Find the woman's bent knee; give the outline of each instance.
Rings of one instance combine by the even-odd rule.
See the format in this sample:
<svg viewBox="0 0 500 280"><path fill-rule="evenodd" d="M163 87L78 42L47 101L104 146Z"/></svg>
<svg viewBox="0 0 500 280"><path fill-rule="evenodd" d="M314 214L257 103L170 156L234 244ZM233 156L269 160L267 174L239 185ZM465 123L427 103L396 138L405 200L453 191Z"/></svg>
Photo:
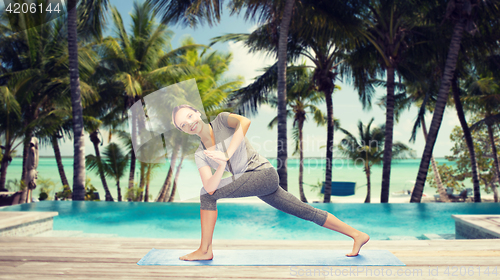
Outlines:
<svg viewBox="0 0 500 280"><path fill-rule="evenodd" d="M216 210L216 201L212 195L206 192L206 191L203 186L200 191L200 209L203 210Z"/></svg>
<svg viewBox="0 0 500 280"><path fill-rule="evenodd" d="M200 196L200 209L203 210L211 210L215 211L217 209L216 204L216 200L212 198L209 194L205 194Z"/></svg>

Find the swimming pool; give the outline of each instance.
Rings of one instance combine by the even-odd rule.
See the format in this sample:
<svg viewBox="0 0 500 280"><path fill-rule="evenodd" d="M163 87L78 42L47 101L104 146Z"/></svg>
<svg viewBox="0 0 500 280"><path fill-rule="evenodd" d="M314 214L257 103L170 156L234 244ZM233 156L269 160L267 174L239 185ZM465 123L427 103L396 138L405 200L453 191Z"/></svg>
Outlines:
<svg viewBox="0 0 500 280"><path fill-rule="evenodd" d="M199 203L161 203L82 201L43 201L35 203L16 205L3 208L0 211L58 211L60 216L55 216L53 230L76 230L88 233L109 233L124 237L194 239L200 239ZM455 230L454 220L450 218L452 214L500 214L500 205L496 203L406 203L375 204L353 203L335 204L311 203L312 206L329 212L353 227L369 234L372 240L387 240L389 236L409 236L425 239L422 234L453 234ZM313 223L279 211L264 203L224 203L221 199L218 203L218 218L214 233L214 239L279 240L352 240L346 236L319 226Z"/></svg>

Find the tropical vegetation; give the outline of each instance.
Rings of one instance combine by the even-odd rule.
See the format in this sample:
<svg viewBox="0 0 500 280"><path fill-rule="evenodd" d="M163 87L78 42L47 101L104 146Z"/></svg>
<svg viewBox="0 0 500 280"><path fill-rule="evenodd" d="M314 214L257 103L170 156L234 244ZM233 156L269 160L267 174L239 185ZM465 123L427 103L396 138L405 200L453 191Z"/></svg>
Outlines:
<svg viewBox="0 0 500 280"><path fill-rule="evenodd" d="M251 33L227 34L215 37L209 42L197 42L192 38L186 38L177 49L172 47L173 32L168 27L179 23L192 28L207 22L211 27L220 22L223 1L148 0L134 3L130 28L124 25L123 15L107 0L68 0L64 16L46 22L46 14L22 19L33 27L22 30L18 24L24 21L10 21L5 11L0 14L0 189L6 189L8 168L16 154L22 156L22 171L14 188L23 192L22 201L28 201L27 166L31 137L38 137L41 146L52 147L61 182L60 199L85 200L94 199L94 189L86 179L86 171L94 172L99 178L106 201L170 202L175 199L182 165L200 144L175 130L163 144L168 170L167 175L154 172L162 164L138 161L132 144L140 124L128 121L127 113L131 106L164 87L186 80L195 79L206 116L214 116L225 110L248 116L258 113L260 105L267 104L277 110L268 127L277 126L277 169L281 186L287 191L287 119L293 119L292 135L300 161L299 189L301 201L307 202L303 189L303 131L308 119L325 127L326 148L325 161L325 194L322 202L330 202L334 149L351 159L364 158L368 190L365 202L371 202L371 165L382 164L380 202L389 203L391 165L393 159L409 154L408 146L393 140L395 124L403 110L416 105L419 109L409 140L413 143L420 127L426 140L410 202L421 202L425 182L437 188L442 201L446 201L445 187L462 188L461 181L471 178L475 202L481 202L481 188L492 191L497 202L500 180L500 162L498 153L500 114L500 0L450 0L446 1L386 0L321 1L305 0L262 1L258 0L227 0L231 14L244 14L246 20L255 20L259 26ZM376 87L385 87L385 93L378 103L386 111L384 124L372 129L373 118L366 126L359 122L359 138L340 126L341 116L334 115L333 93L343 90L338 86L341 81L352 84L364 109L371 110ZM271 55L277 61L246 87L242 77L227 77L233 54L210 50L211 45L228 41L242 42L251 51ZM446 108L455 108L460 125L451 135L455 146L449 159L457 162L456 168L436 163L434 149ZM65 138L73 141L73 181L67 179L59 146ZM151 194L149 189L153 176L166 176L158 194ZM84 135L89 134L94 153L85 157ZM337 130L346 134L341 146L334 146L334 134ZM360 143L372 140L383 143L376 151ZM127 190L122 194L119 181L128 174ZM117 197L113 197L108 183L110 179L115 182ZM425 124L425 114L432 114L431 124ZM45 186L41 199L51 199ZM109 26L114 35L103 35ZM121 140L122 146L112 142L113 137ZM108 139L104 139L103 131L108 131ZM108 140L101 155L100 147ZM305 59L311 66L300 64ZM324 104L326 113L319 109Z"/></svg>

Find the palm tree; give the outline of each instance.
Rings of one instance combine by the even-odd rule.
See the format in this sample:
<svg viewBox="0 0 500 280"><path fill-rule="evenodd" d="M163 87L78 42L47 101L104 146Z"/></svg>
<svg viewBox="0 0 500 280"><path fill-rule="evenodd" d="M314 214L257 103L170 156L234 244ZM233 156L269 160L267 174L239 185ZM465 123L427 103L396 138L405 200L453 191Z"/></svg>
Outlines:
<svg viewBox="0 0 500 280"><path fill-rule="evenodd" d="M168 202L173 202L174 200L177 188L177 184L183 162L185 157L183 156L182 155L179 163L177 166L174 178L174 182L173 184L171 193L169 195Z"/></svg>
<svg viewBox="0 0 500 280"><path fill-rule="evenodd" d="M92 143L93 143L95 152L95 160L97 161L97 165L98 173L99 175L105 191L105 201L114 201L114 200L109 190L103 166L99 148L98 145L103 142L101 142L98 137L99 130L98 128L94 128L90 134L89 136Z"/></svg>
<svg viewBox="0 0 500 280"><path fill-rule="evenodd" d="M61 85L60 89L62 98L59 100L50 100L51 102L47 103L43 110L53 110L43 121L40 125L45 128L37 134L41 144L46 143L52 146L63 186L69 184L65 174L58 143L58 139L62 139L64 134L71 135L72 129L72 117L70 101L66 96L68 96L69 90L69 80L66 76L62 78L55 78L56 81L60 80ZM80 69L85 70L80 74L81 82L81 90L82 104L86 109L95 107L95 102L99 97L94 89L91 79L96 67L97 58L97 54L92 51L93 43L80 46L80 53L84 55L83 59L79 59ZM84 127L96 127L102 122L95 118L98 117L84 114ZM67 69L64 69L62 75L67 76ZM107 189L106 183L104 188ZM51 89L54 91L57 89Z"/></svg>
<svg viewBox="0 0 500 280"><path fill-rule="evenodd" d="M498 181L500 183L500 167L494 134L494 129L493 125L500 123L500 115L498 111L500 107L500 90L499 83L491 76L489 77L481 77L481 79L469 81L468 90L468 95L463 98L468 107L474 110L473 112L480 115L482 119L474 124L469 128L473 131L479 129L483 126L486 126L492 150L492 156ZM498 192L494 183L492 186L494 193L494 198L495 202L498 202Z"/></svg>
<svg viewBox="0 0 500 280"><path fill-rule="evenodd" d="M472 134L466 119L461 99L461 95L465 93L460 87L460 77L470 77L477 71L472 68L479 62L470 63L471 58L480 57L482 61L486 55L490 52L490 47L491 43L487 40L462 40L463 49L464 48L470 49L473 55L467 55L467 60L457 60L457 68L453 76L451 85L455 106L464 135L469 153L471 161L472 175L472 179L475 192L478 192L478 196L480 197L480 182L479 165L474 147ZM496 36L488 36L492 38Z"/></svg>
<svg viewBox="0 0 500 280"><path fill-rule="evenodd" d="M66 4L67 14L67 25L70 81L71 93L71 100L73 120L74 154L73 187L72 200L85 200L85 164L84 131L83 110L81 98L80 77L78 66L78 34L82 35L82 39L88 40L92 37L96 39L100 39L105 21L104 19L105 13L108 7L108 0L82 0L77 8L77 0L68 0Z"/></svg>
<svg viewBox="0 0 500 280"><path fill-rule="evenodd" d="M156 202L166 202L170 193L170 188L172 181L173 173L178 155L179 154L179 150L182 144L182 137L181 133L185 133L180 131L176 130L172 130L173 136L167 138L171 140L170 141L169 146L173 147L172 150L172 155L170 159L170 167L163 185L155 201Z"/></svg>
<svg viewBox="0 0 500 280"><path fill-rule="evenodd" d="M121 141L124 146L126 150L125 154L131 158L130 164L129 177L128 189L127 193L129 194L127 197L127 201L132 201L131 193L134 193L134 178L133 174L135 169L136 158L135 157L135 153L133 149L132 139L130 133L122 130L113 128L109 131L110 135L115 133ZM142 191L137 196L135 201L142 201ZM139 185L139 189L143 188L142 181L142 175L140 180L141 185ZM142 174L142 164L145 164L141 162L141 174Z"/></svg>
<svg viewBox="0 0 500 280"><path fill-rule="evenodd" d="M58 170L60 175L62 185L65 186L65 185L70 186L65 173L63 164L62 163L62 158L60 150L58 140L64 138L63 136L57 133L54 133L51 138L51 141L57 166L58 166Z"/></svg>
<svg viewBox="0 0 500 280"><path fill-rule="evenodd" d="M108 160L104 163L105 175L113 177L116 181L117 190L118 196L118 201L122 201L121 189L119 180L122 178L125 173L125 169L128 163L128 155L124 154L119 146L115 143L110 143L106 148L103 154ZM93 163L91 160L91 164Z"/></svg>
<svg viewBox="0 0 500 280"><path fill-rule="evenodd" d="M143 194L142 191L138 201L142 201L144 196L144 202L148 202L149 200L149 188L151 180L153 174L152 171L157 168L164 164L152 163L148 163L146 164L141 162L141 169L144 165L147 171L143 172L143 177L141 177L141 182L144 185L140 188L145 191L144 192ZM143 188L144 186L145 184L145 188Z"/></svg>
<svg viewBox="0 0 500 280"><path fill-rule="evenodd" d="M36 135L39 139L40 147L48 145L52 146L62 185L69 188L69 184L65 173L58 141L63 138L63 134L70 135L72 131L71 116L71 108L69 104L56 100L52 104L48 104L43 109L44 111L49 109L54 111L46 117L41 124L39 125L45 129L40 129ZM82 95L85 96L85 90L82 90ZM69 84L65 84L66 91Z"/></svg>
<svg viewBox="0 0 500 280"><path fill-rule="evenodd" d="M415 55L415 53L411 53L409 59L414 60L415 65L423 64L420 62L425 60L424 66L414 67L416 69L422 69L411 84L415 84L416 88L424 88L425 95L420 106L419 116L416 120L410 141L415 140L416 134L416 130L422 122L422 128L426 130L425 122L422 120L426 110L424 106L426 100L432 101L433 105L430 111L433 111L446 58L444 56L447 50L446 46L450 38L440 30L431 29L427 33L428 41L433 43L426 47L431 54L426 60L420 55ZM459 98L447 98L447 105L454 104L464 133L471 161L474 167L472 171L472 176L475 189L479 191L479 182L475 151L473 147L472 138L463 112L462 105ZM466 42L467 48L475 48L469 53L474 53L474 56L481 56L488 48L488 43L483 40ZM439 175L435 161L431 153L431 165L434 171L435 180L438 184L438 188L442 201L447 201L447 196L440 181ZM470 76L466 73L465 63L459 63L458 72L461 72L460 76ZM454 95L458 93L458 88L454 86L455 82L452 85ZM427 131L424 131L424 135L427 136ZM407 80L404 84L410 84ZM423 77L429 77L432 79L427 79ZM431 23L427 24L431 27ZM452 103L449 101L456 101Z"/></svg>
<svg viewBox="0 0 500 280"><path fill-rule="evenodd" d="M149 202L149 185L151 178L152 174L152 170L159 167L164 164L152 163L148 163L140 162L140 173L138 189L134 188L135 184L132 180L132 187L128 187L127 194L127 201L142 201L144 197L144 202ZM130 133L117 129L110 129L110 134L115 134L121 139L124 146L126 150L125 154L129 157L134 155L133 147L131 138ZM130 186L130 181L128 185Z"/></svg>
<svg viewBox="0 0 500 280"><path fill-rule="evenodd" d="M303 56L310 60L314 65L313 81L318 88L325 96L327 111L327 134L326 165L325 182L331 182L333 137L335 126L334 122L332 94L335 88L335 81L339 73L336 68L344 61L346 51L350 48L349 33L353 27L352 8L340 4L334 5L333 16L327 17L323 15L317 15L311 3L307 2L307 5L301 2L301 8L306 9L299 13L294 14L291 26L292 31L289 35L288 55L287 59L291 62ZM214 42L222 42L230 40L243 42L253 52L265 50L268 54L275 54L279 51L273 43L274 37L269 35L268 30L271 30L276 23L272 21L260 27L251 34L229 34L213 38ZM236 101L238 110L243 111L249 109L255 111L256 104L266 99L266 89L260 90L257 82L238 91L231 98ZM331 185L326 184L324 202L330 202ZM267 70L277 72L276 65ZM273 73L261 76L265 79Z"/></svg>
<svg viewBox="0 0 500 280"><path fill-rule="evenodd" d="M294 0L286 0L280 27L279 37L278 52L278 110L277 114L278 120L278 143L277 150L278 170L277 170L282 187L287 191L287 124L286 120L287 116L286 111L287 103L286 80L287 58L287 47L289 27L292 15Z"/></svg>
<svg viewBox="0 0 500 280"><path fill-rule="evenodd" d="M93 115L93 117L100 120L96 122L85 121L85 127L89 134L90 141L93 143L95 154L95 158L97 162L98 173L100 177L103 187L105 191L105 201L114 201L114 200L109 190L103 166L99 148L99 143L103 146L103 141L99 140L100 129L98 128L105 127L111 127L109 120L109 114L104 116L104 113L110 104L106 97L111 97L116 95L111 94L107 95L101 93L100 91L100 95L105 97L85 109L85 115L88 119L89 115L87 114ZM110 116L117 116L115 113Z"/></svg>
<svg viewBox="0 0 500 280"><path fill-rule="evenodd" d="M136 161L135 154L133 147L132 140L130 134L122 130L116 129L112 129L111 131L110 129L110 134L116 134L118 137L122 142L126 150L126 154L131 158L130 164L128 190L131 193L134 187L134 178L133 174L135 171L135 165ZM128 201L133 201L129 198L127 198ZM139 187L142 188L142 186Z"/></svg>
<svg viewBox="0 0 500 280"><path fill-rule="evenodd" d="M351 52L348 60L346 72L350 72L365 107L369 107L373 88L370 80L385 74L386 80L386 115L383 168L382 177L381 202L387 204L389 196L392 153L394 118L395 86L395 77L410 79L416 76L412 73L412 66L406 58L410 52L422 54L421 42L424 40L423 35L427 31L425 27L421 26L422 17L417 5L412 1L388 0L366 0L364 8L359 15L363 26L357 31L363 39L358 44L355 51Z"/></svg>
<svg viewBox="0 0 500 280"><path fill-rule="evenodd" d="M85 160L83 110L80 92L81 90L80 85L78 64L78 41L77 34L81 34L88 39L90 34L97 38L102 35L102 29L104 22L103 17L108 5L108 0L85 0L80 3L79 9L77 9L77 0L68 0L66 5L67 13L67 21L69 64L71 95L71 100L73 116L74 159L73 168L73 185L72 200L85 200Z"/></svg>
<svg viewBox="0 0 500 280"><path fill-rule="evenodd" d="M61 17L25 31L18 32L6 38L2 37L2 53L11 55L3 56L5 65L11 65L4 69L1 79L5 81L11 79L20 80L21 87L17 90L25 96L19 96L20 104L23 114L23 125L25 137L23 161L23 179L25 178L28 140L34 135L41 140L41 145L45 138L50 143L49 136L57 130L54 116L62 114L63 109L60 103L65 101L66 90L69 85L67 62L67 55L64 32L66 27L65 18ZM92 69L88 58L92 59L94 56L90 49L84 49L87 58L82 59L79 66L86 70ZM5 35L13 32L7 27L2 29ZM26 193L24 191L22 201L26 201Z"/></svg>
<svg viewBox="0 0 500 280"><path fill-rule="evenodd" d="M431 22L438 22L437 18L444 16L443 21L450 18L453 22L453 32L444 69L435 109L432 120L417 177L415 185L410 202L420 202L429 167L429 163L442 119L449 91L454 75L464 30L472 34L477 31L475 20L479 23L478 25L488 30L497 23L500 12L500 6L497 1L461 0L450 0L445 10L443 5L434 6L428 14ZM474 182L474 202L481 202L479 185Z"/></svg>
<svg viewBox="0 0 500 280"><path fill-rule="evenodd" d="M5 143L0 143L0 189L5 189L6 185L6 178L8 166L12 160L16 149L22 142L15 145L16 140L23 137L24 131L22 128L22 114L21 107L18 100L23 93L18 91L22 85L23 77L13 78L6 80L3 75L8 73L12 70L17 70L16 66L20 68L22 64L20 60L16 59L12 59L11 69L0 67L1 82L0 91L0 117L3 121L0 124L0 135L5 139ZM21 45L15 42L20 40L13 31L9 29L10 25L5 13L2 13L0 18L1 22L1 27L2 33L0 37L0 56L3 62L9 64L8 58L14 58L16 53L15 44Z"/></svg>
<svg viewBox="0 0 500 280"><path fill-rule="evenodd" d="M472 178L474 189L475 195L474 193L475 199L480 197L479 169L474 148L472 134L466 120L464 111L460 97L461 96L460 89L458 83L459 81L457 76L457 72L455 72L452 79L451 84L453 98L457 112L458 117L462 128L469 152L470 158L471 160Z"/></svg>
<svg viewBox="0 0 500 280"><path fill-rule="evenodd" d="M177 167L176 173L174 179L172 190L169 196L168 202L173 202L177 188L178 177L179 177L182 166L184 159L187 155L194 154L194 153L198 147L199 143L195 138L191 137L190 138L188 134L183 134L181 137L183 138L181 142L182 143L180 161Z"/></svg>
<svg viewBox="0 0 500 280"><path fill-rule="evenodd" d="M67 5L67 9L68 13L67 17L68 23L67 25L68 37L69 69L70 77L71 95L73 118L74 156L73 185L72 200L85 200L85 157L84 134L82 107L80 92L80 86L78 64L78 50L77 27L77 17L76 0L68 0Z"/></svg>
<svg viewBox="0 0 500 280"><path fill-rule="evenodd" d="M295 141L295 148L293 155L299 154L299 191L301 201L308 203L303 190L303 163L304 159L303 154L303 130L304 124L307 119L307 110L312 115L317 125L326 125L326 117L316 105L324 102L324 94L314 88L313 74L304 67L304 65L295 69L292 65L288 71L287 86L287 101L289 108L286 115L294 119L292 135ZM273 96L268 102L271 107L276 108L278 104L276 97ZM278 120L276 116L269 124L268 128L272 129ZM275 89L270 83L269 89Z"/></svg>
<svg viewBox="0 0 500 280"><path fill-rule="evenodd" d="M396 82L395 87L405 91L395 94L395 103L394 114L396 122L399 122L399 117L404 109L410 109L413 104L419 107L419 111L414 124L411 137L409 141L415 143L417 133L417 129L421 126L424 137L426 140L428 132L425 121L425 115L427 111L432 112L435 101L435 97L437 90L437 84L439 81L436 76L433 68L434 63L430 62L425 64L422 68L422 75L416 80L411 82L407 80L401 84ZM445 188L442 182L436 162L432 155L431 160L434 177L442 203L451 201L448 196ZM379 106L385 107L386 96L383 96L378 103ZM421 79L425 76L425 80ZM380 84L384 84L381 80Z"/></svg>
<svg viewBox="0 0 500 280"><path fill-rule="evenodd" d="M107 115L110 119L115 119L121 111L121 119L112 121L113 126L125 125L126 121L125 114L131 106L145 96L158 89L159 85L173 83L190 75L196 74L196 69L179 61L178 56L188 50L206 47L198 44L185 44L179 48L173 50L170 43L172 32L164 25L157 25L154 19L156 14L150 5L146 3L140 4L135 1L132 16L132 34L129 35L123 24L122 17L115 7L111 8L112 18L118 38L108 37L103 39L103 43L100 47L103 57L99 72L102 77L111 77L105 80L110 86L110 93L117 92L126 96L117 96L112 109ZM133 188L136 156L132 149L130 158L129 189ZM122 85L120 90L112 90L114 84ZM137 131L137 126L133 123L131 128ZM134 138L136 133L132 133Z"/></svg>
<svg viewBox="0 0 500 280"><path fill-rule="evenodd" d="M104 32L106 25L106 20L107 12L109 8L109 0L80 0L77 10L77 20L78 18L77 27L78 37L83 41L87 41L91 42L93 41L100 42L102 39L103 30Z"/></svg>
<svg viewBox="0 0 500 280"><path fill-rule="evenodd" d="M343 155L355 161L358 159L362 159L364 164L364 171L366 175L367 183L367 194L364 203L370 203L371 197L371 183L370 179L371 171L371 167L375 164L383 162L384 149L381 149L382 144L385 140L385 125L371 129L374 118L372 118L366 127L360 120L358 123L359 138L357 139L352 133L342 128L338 128L346 135L339 146L339 152ZM403 143L397 142L392 145L394 150L392 154L393 158L403 159L412 154L411 149Z"/></svg>
<svg viewBox="0 0 500 280"><path fill-rule="evenodd" d="M0 124L0 135L4 135L5 143L0 143L0 147L2 151L2 154L0 170L0 190L5 188L7 170L8 166L12 160L13 153L18 145L19 145L23 142L20 142L16 145L14 145L15 141L23 136L21 110L20 106L16 99L16 92L11 90L9 86L0 86L0 119L4 120ZM15 80L11 79L10 83L13 84Z"/></svg>
<svg viewBox="0 0 500 280"><path fill-rule="evenodd" d="M104 66L106 62L98 61L100 64L88 79L91 87L94 92L98 94L99 98L93 101L92 106L85 106L84 113L84 125L89 134L90 139L93 144L98 167L99 174L106 196L106 201L114 201L108 187L104 170L101 163L101 157L99 147L99 143L103 146L104 139L99 139L100 130L105 128L110 129L108 143L111 141L111 136L115 127L120 126L123 121L123 116L120 115L121 104L123 104L123 85L119 82L109 77L109 70Z"/></svg>
<svg viewBox="0 0 500 280"><path fill-rule="evenodd" d="M29 52L33 57L28 64L23 63L16 67L9 68L3 77L17 79L24 77L22 82L24 88L21 92L36 92L35 97L31 99L32 105L24 104L24 121L32 120L28 128L32 135L38 137L40 141L40 145L49 144L53 146L63 185L68 184L64 172L56 139L64 131L68 132L71 124L71 103L69 97L68 58L65 33L66 21L65 17L60 17L34 29L30 29L30 32L19 32L12 36L8 36L10 28L2 29L7 37L2 37L2 53L9 54L4 61L6 65L15 65L8 60L20 62L30 57L25 55ZM96 55L88 45L81 47L81 52L84 54L79 62L79 67L84 70L82 78L86 80L94 67ZM96 97L88 87L86 83L82 81L82 94L84 98L85 105ZM22 64L31 66L31 68L22 68ZM34 112L31 108L39 107ZM24 96L19 100L27 100ZM10 52L16 48L17 52Z"/></svg>
<svg viewBox="0 0 500 280"><path fill-rule="evenodd" d="M106 176L112 176L116 181L117 191L118 197L118 201L122 201L120 185L119 181L125 173L125 169L128 163L128 155L124 154L119 146L115 143L110 143L105 149L103 153L106 159L102 164L103 168L105 172ZM88 155L86 158L87 168L91 171L98 169L99 162L97 161L96 157L92 155Z"/></svg>
<svg viewBox="0 0 500 280"><path fill-rule="evenodd" d="M60 79L63 86L61 89L63 98L59 100L51 100L52 102L46 105L44 109L51 108L55 109L53 113L48 116L44 122L46 123L45 128L52 127L51 131L44 129L45 133L38 135L40 139L41 143L46 142L52 146L63 186L69 184L65 174L58 143L59 139L63 139L65 135L71 135L73 130L71 103L68 97L69 93L69 80L67 77L67 67L63 73L64 77ZM79 51L83 56L79 61L79 68L85 70L80 73L80 78L82 105L85 109L83 119L85 128L98 126L101 122L96 115L92 116L87 114L86 111L91 110L96 107L96 103L100 97L95 89L94 79L96 66L99 60L97 55L93 50L94 44L93 42L80 46Z"/></svg>
<svg viewBox="0 0 500 280"><path fill-rule="evenodd" d="M86 158L86 164L89 170L93 171L95 168L97 173L101 178L101 180L105 179L105 170L104 163L102 158L99 153L99 157L98 155L87 155ZM103 187L105 192L105 201L114 201L113 197L108 187L107 183L102 185L104 186Z"/></svg>
<svg viewBox="0 0 500 280"><path fill-rule="evenodd" d="M245 18L260 19L260 23L272 19L276 19L280 22L279 27L279 33L277 58L278 76L278 141L277 154L278 166L277 170L280 180L280 185L287 191L287 170L286 166L287 158L287 138L286 115L286 70L288 33L295 0L276 1L250 0L241 1L233 0L230 5L232 6L232 13L240 12L244 6L247 8ZM210 27L215 20L220 21L220 8L223 4L223 0L208 1L206 0L185 1L179 0L147 0L155 5L162 15L162 22L166 23L183 21L186 26L188 24L195 27L198 22L207 21ZM273 30L277 34L277 24Z"/></svg>
<svg viewBox="0 0 500 280"><path fill-rule="evenodd" d="M202 103L207 111L207 115L211 115L215 114L219 111L229 93L241 86L242 82L240 78L233 80L223 80L222 74L227 71L232 58L231 54L222 55L215 51L210 53L203 52L200 56L197 50L192 49L179 56L179 60L183 61L185 65L199 70L200 75L194 75L201 99ZM156 201L161 202L165 202L169 200L170 192L170 188L172 184L173 173L180 148L187 144L182 141L189 141L182 136L182 132L175 130L169 138L171 143L166 144L172 148L172 154L169 171L160 192L157 197ZM188 45L193 44L192 38L186 38L181 45Z"/></svg>

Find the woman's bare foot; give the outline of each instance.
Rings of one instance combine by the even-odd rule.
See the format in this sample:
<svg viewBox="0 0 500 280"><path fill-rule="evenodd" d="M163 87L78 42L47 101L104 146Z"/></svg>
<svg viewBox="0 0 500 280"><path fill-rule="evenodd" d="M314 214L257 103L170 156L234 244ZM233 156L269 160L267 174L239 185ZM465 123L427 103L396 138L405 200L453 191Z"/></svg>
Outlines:
<svg viewBox="0 0 500 280"><path fill-rule="evenodd" d="M191 261L198 260L212 260L213 258L213 254L211 246L208 247L210 248L206 251L205 251L200 248L197 250L189 254L188 254L178 258L181 260Z"/></svg>
<svg viewBox="0 0 500 280"><path fill-rule="evenodd" d="M357 256L359 252L359 251L364 244L368 242L370 238L368 234L361 232L360 233L358 236L354 237L354 243L352 252L350 254L346 254L346 256L351 257Z"/></svg>

